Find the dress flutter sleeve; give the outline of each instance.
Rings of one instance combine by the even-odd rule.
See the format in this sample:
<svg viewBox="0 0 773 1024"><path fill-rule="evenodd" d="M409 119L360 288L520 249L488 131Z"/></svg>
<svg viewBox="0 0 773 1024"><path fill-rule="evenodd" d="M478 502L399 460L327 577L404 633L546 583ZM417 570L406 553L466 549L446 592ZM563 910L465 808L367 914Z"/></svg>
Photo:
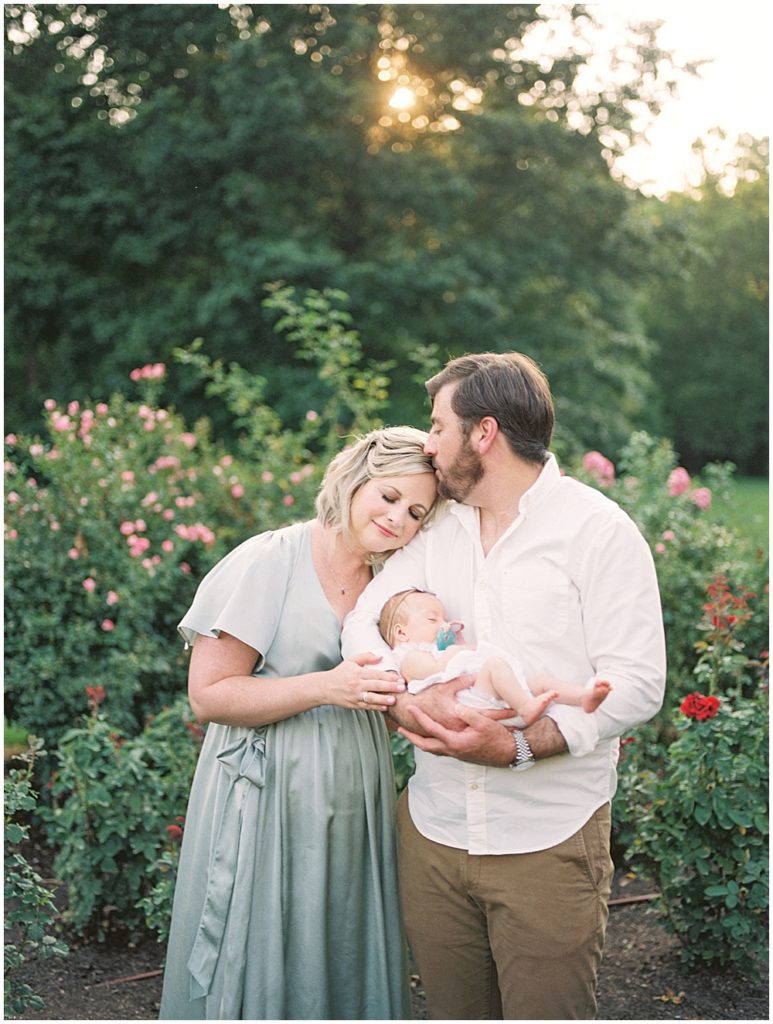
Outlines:
<svg viewBox="0 0 773 1024"><path fill-rule="evenodd" d="M288 582L291 576L295 547L283 530L256 535L239 545L213 567L200 583L192 604L178 626L178 630L187 644L193 645L197 636L218 637L221 631L228 633L265 656L274 638L282 613ZM261 668L262 657L253 671Z"/></svg>

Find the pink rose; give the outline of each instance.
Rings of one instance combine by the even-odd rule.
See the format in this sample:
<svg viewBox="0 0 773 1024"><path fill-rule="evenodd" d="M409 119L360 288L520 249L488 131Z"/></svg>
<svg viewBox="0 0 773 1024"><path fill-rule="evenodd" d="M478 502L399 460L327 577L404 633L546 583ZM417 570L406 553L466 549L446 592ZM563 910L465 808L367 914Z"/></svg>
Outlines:
<svg viewBox="0 0 773 1024"><path fill-rule="evenodd" d="M52 428L58 432L64 432L72 428L72 424L69 416L55 412L52 416Z"/></svg>
<svg viewBox="0 0 773 1024"><path fill-rule="evenodd" d="M230 491L231 495L235 498L240 498L245 494L245 489L243 485L239 483L232 485Z"/></svg>
<svg viewBox="0 0 773 1024"><path fill-rule="evenodd" d="M118 594L114 590L109 590L106 596L106 603L110 606L114 605L118 603L120 599Z"/></svg>
<svg viewBox="0 0 773 1024"><path fill-rule="evenodd" d="M114 622L108 619L104 619L101 624L101 629L106 632L111 632L114 628Z"/></svg>
<svg viewBox="0 0 773 1024"><path fill-rule="evenodd" d="M93 592L96 587L96 582L93 578L89 577L84 579L82 583L83 588L89 592Z"/></svg>
<svg viewBox="0 0 773 1024"><path fill-rule="evenodd" d="M583 458L583 465L587 472L602 486L607 487L613 483L615 475L614 465L610 460L597 451L592 451L585 454Z"/></svg>
<svg viewBox="0 0 773 1024"><path fill-rule="evenodd" d="M675 540L675 533L671 530L665 530L662 534L662 539L666 541L671 541Z"/></svg>
<svg viewBox="0 0 773 1024"><path fill-rule="evenodd" d="M691 492L690 499L698 508L703 510L711 508L712 498L710 489L704 487L702 488L697 488Z"/></svg>
<svg viewBox="0 0 773 1024"><path fill-rule="evenodd" d="M691 478L688 472L682 467L677 467L670 474L668 480L668 492L671 497L675 497L689 490Z"/></svg>
<svg viewBox="0 0 773 1024"><path fill-rule="evenodd" d="M656 553L660 554L664 553L666 549L664 544L662 543L658 543L655 545L655 549Z"/></svg>
<svg viewBox="0 0 773 1024"><path fill-rule="evenodd" d="M150 546L150 542L147 538L139 537L135 537L132 541L129 550L130 556L136 558L143 554Z"/></svg>

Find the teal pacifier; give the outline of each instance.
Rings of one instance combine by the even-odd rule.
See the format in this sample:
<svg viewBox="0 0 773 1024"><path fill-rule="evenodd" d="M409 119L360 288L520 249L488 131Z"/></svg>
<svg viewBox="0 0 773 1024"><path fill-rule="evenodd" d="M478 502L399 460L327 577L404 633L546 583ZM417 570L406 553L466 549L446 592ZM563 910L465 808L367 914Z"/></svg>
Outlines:
<svg viewBox="0 0 773 1024"><path fill-rule="evenodd" d="M436 635L436 647L441 651L457 643L461 642L461 635L464 625L460 622L450 622L448 625L439 629Z"/></svg>

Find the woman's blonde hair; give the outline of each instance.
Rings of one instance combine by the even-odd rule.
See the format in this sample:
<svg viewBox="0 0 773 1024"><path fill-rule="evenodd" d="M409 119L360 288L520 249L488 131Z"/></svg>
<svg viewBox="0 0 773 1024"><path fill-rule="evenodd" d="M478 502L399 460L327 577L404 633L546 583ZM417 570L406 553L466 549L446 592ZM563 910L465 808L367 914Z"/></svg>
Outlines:
<svg viewBox="0 0 773 1024"><path fill-rule="evenodd" d="M409 425L377 429L361 438L335 456L327 468L316 501L317 517L323 525L347 536L349 532L351 506L355 493L369 480L386 477L434 473L431 458L424 454L424 446L428 437L427 433ZM436 499L423 521L423 525L429 522L439 506ZM376 555L371 559L375 562L383 561L383 557Z"/></svg>

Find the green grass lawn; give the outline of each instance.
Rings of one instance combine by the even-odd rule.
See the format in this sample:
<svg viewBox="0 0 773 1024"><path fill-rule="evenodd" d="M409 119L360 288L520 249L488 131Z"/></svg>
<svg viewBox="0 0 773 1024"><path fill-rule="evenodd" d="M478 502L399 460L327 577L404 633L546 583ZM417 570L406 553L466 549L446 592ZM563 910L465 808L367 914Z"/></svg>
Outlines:
<svg viewBox="0 0 773 1024"><path fill-rule="evenodd" d="M27 735L26 731L11 724L4 718L4 750L6 758L10 755L27 748Z"/></svg>
<svg viewBox="0 0 773 1024"><path fill-rule="evenodd" d="M769 482L767 478L751 477L734 477L728 500L715 502L712 508L712 514L717 520L735 529L743 536L749 539L755 546L767 550L769 542Z"/></svg>

